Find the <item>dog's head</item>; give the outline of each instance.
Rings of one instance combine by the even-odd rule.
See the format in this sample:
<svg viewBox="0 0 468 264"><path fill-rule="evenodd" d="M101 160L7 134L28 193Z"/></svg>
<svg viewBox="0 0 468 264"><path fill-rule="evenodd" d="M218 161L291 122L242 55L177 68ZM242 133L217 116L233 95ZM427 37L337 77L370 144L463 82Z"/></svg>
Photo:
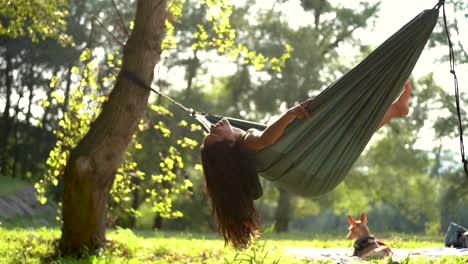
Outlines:
<svg viewBox="0 0 468 264"><path fill-rule="evenodd" d="M367 218L365 213L362 213L359 219L360 220L355 220L350 216L348 214L347 218L350 225L349 230L349 232L347 236L347 239L352 240L354 240L370 233L369 229L367 226Z"/></svg>

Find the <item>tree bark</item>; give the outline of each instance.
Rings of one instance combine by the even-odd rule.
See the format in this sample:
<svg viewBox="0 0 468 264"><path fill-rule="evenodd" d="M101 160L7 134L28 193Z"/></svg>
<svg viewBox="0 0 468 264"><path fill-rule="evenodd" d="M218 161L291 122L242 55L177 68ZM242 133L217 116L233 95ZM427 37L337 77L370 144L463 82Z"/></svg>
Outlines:
<svg viewBox="0 0 468 264"><path fill-rule="evenodd" d="M439 212L440 212L440 224L441 230L439 231L443 231L447 230L448 226L449 226L450 222L458 222L456 218L457 218L456 208L458 199L459 199L459 194L455 188L448 188L444 194L442 195Z"/></svg>
<svg viewBox="0 0 468 264"><path fill-rule="evenodd" d="M31 64L28 69L28 80L27 84L28 92L28 105L25 120L25 122L28 126L30 123L30 119L32 115L31 109L32 109L34 94L34 82L35 78L34 69L34 64L31 63Z"/></svg>
<svg viewBox="0 0 468 264"><path fill-rule="evenodd" d="M47 129L48 116L52 109L52 104L49 104L48 106L44 108L44 112L40 121L43 127ZM47 99L46 100L50 102L52 101L52 95L53 89L47 89L46 96ZM57 69L59 68L55 68L53 74L53 76L56 76L59 70ZM53 126L52 124L48 124L50 125L50 128L54 127Z"/></svg>
<svg viewBox="0 0 468 264"><path fill-rule="evenodd" d="M3 113L1 122L3 127L2 131L1 140L1 144L2 152L0 155L0 175L7 175L7 164L8 154L7 156L9 146L8 142L10 134L11 126L10 108L11 108L12 80L12 60L9 48L8 40L6 40L5 47L5 61L6 65L5 72L5 86L6 90L5 97L5 107Z"/></svg>
<svg viewBox="0 0 468 264"><path fill-rule="evenodd" d="M275 232L279 233L284 232L288 232L288 226L290 218L291 212L291 194L288 192L280 188L280 194L278 200L278 204L276 212L276 217Z"/></svg>
<svg viewBox="0 0 468 264"><path fill-rule="evenodd" d="M72 66L69 66L66 78L66 82L67 82L64 95L64 102L62 106L62 111L64 115L67 111L68 112L70 96L72 80L71 81L72 71Z"/></svg>
<svg viewBox="0 0 468 264"><path fill-rule="evenodd" d="M34 84L35 76L34 69L34 65L32 62L28 68L28 80L27 84L28 94L28 102L27 111L25 117L25 125L29 130L32 126L30 120L32 116L32 109L34 94ZM27 172L32 170L33 163L27 154L28 150L27 147L30 143L31 139L28 137L22 136L23 144L19 150L23 157L22 161L21 172L22 177L26 178ZM40 148L41 143L38 143L37 147ZM40 133L38 138L42 137ZM26 135L25 133L22 134Z"/></svg>
<svg viewBox="0 0 468 264"><path fill-rule="evenodd" d="M132 192L133 197L132 204L132 209L136 212L138 209L141 203L140 193L140 183L141 181L139 177L133 177L132 179L132 183L136 186L138 186ZM136 227L136 214L132 213L130 214L129 227L129 228L133 228L132 229Z"/></svg>
<svg viewBox="0 0 468 264"><path fill-rule="evenodd" d="M155 230L160 230L162 229L163 219L159 213L156 213L153 220L153 224L152 229Z"/></svg>
<svg viewBox="0 0 468 264"><path fill-rule="evenodd" d="M193 53L193 57L187 60L186 75L187 82L187 86L185 92L185 99L189 99L190 98L192 89L193 81L196 77L197 71L200 67L200 62L197 56L198 50L194 50Z"/></svg>
<svg viewBox="0 0 468 264"><path fill-rule="evenodd" d="M110 189L129 143L137 129L140 120L146 108L150 91L119 75L116 84L96 121L92 123L88 133L71 152L70 157L63 175L64 182L63 205L62 210L63 220L62 235L60 243L60 250L64 255L80 253L84 250L91 252L100 247L105 240L106 216ZM136 73L145 83L150 83L153 79L155 65L160 60L161 48L161 43L165 35L166 0L153 1L147 0L138 0L134 29L124 49L123 56L123 69Z"/></svg>
<svg viewBox="0 0 468 264"><path fill-rule="evenodd" d="M20 150L19 137L21 137L17 134L21 133L18 129L18 128L21 124L20 120L15 119L14 117L18 117L20 110L20 102L23 97L23 91L19 91L19 96L16 105L14 109L14 113L13 118L11 118L12 123L13 123L12 127L13 143L12 149L13 155L13 164L12 164L10 176L14 178L17 178L17 169L18 163L25 164L25 161L21 162L19 162L20 156ZM24 179L25 175L21 175L21 178Z"/></svg>

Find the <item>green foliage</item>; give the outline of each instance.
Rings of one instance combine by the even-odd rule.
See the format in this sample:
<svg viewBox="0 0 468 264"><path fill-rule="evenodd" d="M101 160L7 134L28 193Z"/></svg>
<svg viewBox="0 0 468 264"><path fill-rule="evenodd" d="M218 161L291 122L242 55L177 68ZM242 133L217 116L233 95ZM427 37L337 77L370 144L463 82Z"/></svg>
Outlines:
<svg viewBox="0 0 468 264"><path fill-rule="evenodd" d="M193 149L197 146L197 142L186 136L174 140L171 131L166 125L165 121L157 120L153 128L156 133L161 135L159 145L164 147L156 148L158 155L149 158L159 167L143 171L135 157L154 147L141 144L138 136L135 135L126 152L124 161L118 170L111 190L110 213L109 220L111 224L116 224L119 213L123 211L132 215L139 215L138 208L132 207L134 192L140 192L145 194L145 200L151 203L153 212L163 217L180 217L184 214L172 208L173 201L182 194L187 193L192 184L191 180L178 177L185 166L179 149ZM58 123L59 127L54 132L57 138L56 145L50 153L47 161L48 169L47 174L35 184L39 201L44 204L47 200L47 193L51 186L57 186L68 160L70 152L87 133L91 124L99 114L103 103L108 99L102 94L105 87L112 86L115 82L117 73L120 69L122 62L120 52L106 54L104 65L99 67L93 54L92 50L86 49L80 56L81 66L71 68L72 78L75 82L69 98L69 111L64 113L63 119ZM58 104L63 103L64 97L59 90L53 90L52 95L53 101L43 101L42 105ZM167 116L172 119L173 113L162 106L154 105L150 109L158 116ZM139 127L142 131L147 129L147 124L153 120L142 119ZM57 85L58 77L52 77L49 88L54 89ZM179 126L195 128L186 122L181 122ZM101 80L97 80L100 75Z"/></svg>
<svg viewBox="0 0 468 264"><path fill-rule="evenodd" d="M168 3L167 7L167 11L169 15L165 22L166 30L166 38L163 40L162 45L162 49L165 50L176 47L176 42L177 42L174 34L175 28L173 24L174 23L178 22L180 18L182 15L182 11L185 1L186 0L169 0Z"/></svg>
<svg viewBox="0 0 468 264"><path fill-rule="evenodd" d="M187 168L185 162L185 152L193 152L199 143L185 135L188 130L192 131L200 130L199 126L194 126L183 120L176 124L174 114L170 110L162 105L152 104L139 126L140 132L134 141L134 143L127 154L132 155L133 167L138 169L140 176L137 181L133 180L133 184L131 189L134 197L132 198L133 206L130 210L131 213L138 216L139 214L138 210L141 204L151 205L152 211L156 216L167 218L178 218L183 216L182 212L173 208L177 201L183 199L187 195L191 195L193 184L191 180L187 175L190 168Z"/></svg>
<svg viewBox="0 0 468 264"><path fill-rule="evenodd" d="M445 1L447 20L447 25L454 51L455 64L463 64L468 63L468 51L466 47L468 43L464 37L463 25L467 23L468 15L468 2L462 0ZM446 52L441 55L440 60L445 61L449 60L447 35L443 18L441 13L439 20L439 26L435 28L429 43L431 47L444 47Z"/></svg>
<svg viewBox="0 0 468 264"><path fill-rule="evenodd" d="M99 107L106 97L98 95L98 86L96 83L96 73L94 70L95 66L91 59L91 50L84 50L80 58L84 65L81 69L77 68L73 68L72 72L79 81L75 84L76 86L71 90L69 104L70 108L68 112L63 113L63 119L58 123L59 128L53 131L57 139L55 146L51 151L47 160L48 169L43 179L39 180L35 185L38 195L38 199L43 205L47 200L46 196L49 184L57 186L60 178L67 163L71 150L77 145L79 141L88 131L91 123L99 113ZM55 90L52 94L53 102L44 100L40 104L45 105L63 103L64 96ZM54 89L57 78L53 77L49 88ZM84 91L89 91L86 95Z"/></svg>
<svg viewBox="0 0 468 264"><path fill-rule="evenodd" d="M71 37L65 33L66 29L66 19L69 14L67 10L67 4L66 0L46 0L40 1L18 0L11 1L7 0L3 0L0 9L1 22L0 27L0 35L6 35L15 38L22 36L29 36L34 43L47 38L53 38L63 45L73 44Z"/></svg>
<svg viewBox="0 0 468 264"><path fill-rule="evenodd" d="M284 53L278 57L269 58L258 52L250 49L243 44L236 41L236 30L231 27L230 18L233 12L233 8L230 4L229 0L218 1L214 0L202 0L201 4L206 6L206 19L212 23L210 29L206 29L204 25L200 24L197 25L199 31L194 34L196 42L192 45L192 49L196 50L197 49L206 50L214 48L220 53L231 59L241 58L244 64L252 64L257 71L267 67L279 72L285 65L286 60L291 57L292 47L288 44L284 44Z"/></svg>
<svg viewBox="0 0 468 264"><path fill-rule="evenodd" d="M173 199L170 194L177 195L180 193L188 190L188 188L192 187L192 182L187 179L183 180L180 184L177 184L177 175L174 171L184 168L184 164L179 152L174 146L170 146L166 155L160 155L160 174L152 174L151 179L154 184L161 186L159 189L152 188L145 191L150 195L146 200L148 202L152 202L153 206L153 211L157 213L162 217L181 217L184 215L179 211L173 211L172 209Z"/></svg>

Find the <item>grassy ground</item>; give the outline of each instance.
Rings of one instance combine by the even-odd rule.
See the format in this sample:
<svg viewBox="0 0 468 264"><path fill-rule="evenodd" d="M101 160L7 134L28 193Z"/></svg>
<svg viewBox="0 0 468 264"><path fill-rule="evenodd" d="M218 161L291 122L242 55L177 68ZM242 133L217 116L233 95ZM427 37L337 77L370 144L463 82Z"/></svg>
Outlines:
<svg viewBox="0 0 468 264"><path fill-rule="evenodd" d="M270 263L328 263L299 259L294 256L284 254L283 248L287 246L308 247L345 247L350 249L352 242L343 239L343 235L317 234L289 234L280 236L273 234L267 234L256 241L252 247L243 251L237 251L224 247L222 240L216 234L204 235L181 233L159 232L133 232L129 230L119 230L109 231L107 236L109 240L104 249L94 255L90 254L81 259L69 258L53 258L56 242L60 235L60 230L44 228L34 229L8 229L0 227L0 263L96 263L100 264L135 263L155 263L159 264L178 263L203 263L207 264L216 263L228 264L241 263L257 264ZM441 236L435 237L398 234L400 235L388 235L385 241L393 248L416 248L432 246L443 246ZM468 257L445 257L437 259L407 259L401 263L468 263ZM379 260L371 263L391 263L387 261Z"/></svg>

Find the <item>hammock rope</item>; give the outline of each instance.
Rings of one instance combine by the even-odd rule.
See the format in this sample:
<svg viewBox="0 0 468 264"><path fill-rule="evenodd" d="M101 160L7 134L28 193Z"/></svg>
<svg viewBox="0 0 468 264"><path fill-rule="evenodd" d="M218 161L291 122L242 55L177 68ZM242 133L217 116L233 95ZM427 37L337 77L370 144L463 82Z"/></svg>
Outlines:
<svg viewBox="0 0 468 264"><path fill-rule="evenodd" d="M182 109L192 116L197 113L202 114L204 113L198 112L190 108L185 107L185 106L172 98L156 90L149 85L144 82L139 76L134 73L124 69L122 69L121 74L137 84L141 87L145 88L161 96Z"/></svg>
<svg viewBox="0 0 468 264"><path fill-rule="evenodd" d="M211 123L216 122L223 118L222 116L213 115L203 112L192 109L185 106L181 103L174 99L168 96L153 88L149 85L144 82L138 75L132 72L122 68L121 74L141 87L153 92L161 96L167 100L180 108L186 112L191 116L195 117L196 121L209 133L209 127ZM246 130L249 128L255 128L259 130L263 130L267 127L262 124L229 117L225 117L235 126Z"/></svg>
<svg viewBox="0 0 468 264"><path fill-rule="evenodd" d="M459 91L459 87L458 80L455 69L455 58L452 41L451 40L447 23L445 7L445 0L440 0L438 6L439 9L441 5L442 6L444 26L445 31L447 39L449 50L449 58L450 72L453 76L454 82L455 98L456 108L458 120L459 138L461 159L466 177L468 177L468 162L465 157L464 142L463 138L464 134L464 130L461 116L461 112Z"/></svg>

